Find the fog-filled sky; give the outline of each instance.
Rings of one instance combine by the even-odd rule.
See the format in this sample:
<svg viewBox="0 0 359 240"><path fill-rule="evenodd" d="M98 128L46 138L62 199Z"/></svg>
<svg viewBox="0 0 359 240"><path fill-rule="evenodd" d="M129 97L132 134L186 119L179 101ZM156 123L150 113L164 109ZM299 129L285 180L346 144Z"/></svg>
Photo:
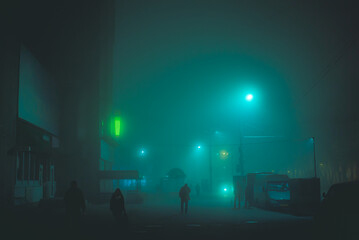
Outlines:
<svg viewBox="0 0 359 240"><path fill-rule="evenodd" d="M232 1L118 1L116 11L114 67L114 84L113 91L114 111L119 111L122 119L122 127L121 146L118 152L118 168L139 168L144 164L158 170L159 175L173 167L190 168L198 157L191 155L195 146L212 142L224 144L238 144L240 125L244 136L273 136L294 139L303 138L299 121L305 121L301 115L304 108L309 108L306 98L323 85L323 79L338 58L349 48L352 41L351 30L354 26L353 14L347 13L353 2L347 2L336 4L324 1ZM292 157L289 152L281 151L283 146L266 146L260 143L259 147L249 147L245 150L252 163L246 163L249 171L265 171L283 166L283 162ZM143 144L147 155L142 159L136 155ZM341 108L340 104L332 107L332 111L324 110L321 114L331 114ZM269 155L274 166L262 167L261 161L268 161ZM244 99L246 93L252 93L255 98L249 103ZM269 150L276 148L282 155L278 157L269 154ZM307 153L312 148L305 146L301 151L310 163ZM213 137L215 130L222 133L221 139ZM237 147L232 148L233 158L237 160ZM313 118L317 117L320 113L313 113Z"/></svg>

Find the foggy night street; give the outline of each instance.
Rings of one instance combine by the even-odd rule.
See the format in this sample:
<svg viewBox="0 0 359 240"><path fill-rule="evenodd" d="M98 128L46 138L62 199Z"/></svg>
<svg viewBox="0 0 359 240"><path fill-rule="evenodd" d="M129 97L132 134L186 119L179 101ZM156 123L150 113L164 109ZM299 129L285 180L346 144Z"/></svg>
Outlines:
<svg viewBox="0 0 359 240"><path fill-rule="evenodd" d="M0 240L54 239L69 240L107 239L252 240L359 240L359 0L0 0Z"/></svg>
<svg viewBox="0 0 359 240"><path fill-rule="evenodd" d="M150 201L149 203L141 205L135 204L130 204L127 211L129 219L129 226L121 228L114 220L108 208L108 204L96 205L90 205L86 214L83 218L83 224L79 234L85 239L104 239L111 238L117 234L124 234L125 239L224 239L262 239L267 236L270 240L274 235L278 239L311 239L313 235L312 228L312 218L304 216L296 216L253 208L249 209L233 209L231 200L227 198L216 198L210 201L206 200L207 197L196 197L190 201L189 211L188 215L181 215L179 212L179 200L172 197L169 201L168 199L162 204L158 201ZM63 209L53 211L51 215L42 215L45 217L38 221L31 223L25 221L28 226L24 231L17 233L19 238L29 230L34 232L38 239L45 239L47 234L57 237L68 236L63 221ZM47 226L50 232L37 233L39 226ZM17 219L18 223L25 220ZM37 225L32 228L32 224ZM8 230L13 231L10 227Z"/></svg>

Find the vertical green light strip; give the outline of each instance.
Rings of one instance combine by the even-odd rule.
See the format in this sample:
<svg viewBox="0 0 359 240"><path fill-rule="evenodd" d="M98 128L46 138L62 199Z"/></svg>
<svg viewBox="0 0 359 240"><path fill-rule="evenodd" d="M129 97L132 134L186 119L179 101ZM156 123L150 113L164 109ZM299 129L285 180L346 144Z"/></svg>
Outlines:
<svg viewBox="0 0 359 240"><path fill-rule="evenodd" d="M120 119L119 118L115 118L115 136L120 136Z"/></svg>

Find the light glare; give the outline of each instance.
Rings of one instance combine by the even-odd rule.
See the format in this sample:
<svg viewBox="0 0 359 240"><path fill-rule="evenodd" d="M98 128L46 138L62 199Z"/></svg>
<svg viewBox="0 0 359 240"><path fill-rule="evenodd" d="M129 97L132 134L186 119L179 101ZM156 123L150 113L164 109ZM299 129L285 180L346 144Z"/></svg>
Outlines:
<svg viewBox="0 0 359 240"><path fill-rule="evenodd" d="M253 95L251 94L247 94L246 97L247 102L248 101L252 101L253 97Z"/></svg>
<svg viewBox="0 0 359 240"><path fill-rule="evenodd" d="M115 134L116 136L120 136L120 119L116 119L115 122Z"/></svg>

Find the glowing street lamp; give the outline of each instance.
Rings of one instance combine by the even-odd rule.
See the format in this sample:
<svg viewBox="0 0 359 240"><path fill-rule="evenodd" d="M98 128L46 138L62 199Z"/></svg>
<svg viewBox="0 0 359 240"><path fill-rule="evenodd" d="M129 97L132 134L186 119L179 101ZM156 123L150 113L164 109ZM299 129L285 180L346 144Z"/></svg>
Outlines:
<svg viewBox="0 0 359 240"><path fill-rule="evenodd" d="M229 153L227 151L223 150L219 153L218 152L219 157L224 160L228 158Z"/></svg>
<svg viewBox="0 0 359 240"><path fill-rule="evenodd" d="M146 152L144 148L141 148L139 152L140 157L143 158L144 157Z"/></svg>
<svg viewBox="0 0 359 240"><path fill-rule="evenodd" d="M239 128L240 136L239 153L239 162L238 169L241 174L244 175L243 160L243 140L242 125L240 120L239 122ZM252 101L254 97L253 94L249 93L245 96L245 100L248 102L250 102Z"/></svg>
<svg viewBox="0 0 359 240"><path fill-rule="evenodd" d="M245 98L247 100L245 101L251 102L253 99L253 95L251 94L247 94Z"/></svg>

